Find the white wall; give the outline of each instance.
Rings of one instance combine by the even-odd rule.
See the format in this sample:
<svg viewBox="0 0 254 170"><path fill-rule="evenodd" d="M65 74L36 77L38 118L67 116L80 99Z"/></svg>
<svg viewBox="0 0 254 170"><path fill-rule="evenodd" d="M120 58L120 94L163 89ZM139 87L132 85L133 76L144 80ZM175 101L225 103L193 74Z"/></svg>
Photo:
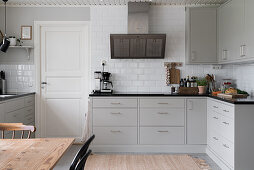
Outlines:
<svg viewBox="0 0 254 170"><path fill-rule="evenodd" d="M167 33L166 52L166 57L162 60L151 59L125 60L120 59L111 60L110 57L109 39L110 33L127 33L127 6L111 7L103 7L91 7L91 29L92 51L92 72L96 70L101 70L101 60L107 60L107 66L105 69L113 73L114 86L114 90L118 92L169 92L170 87L166 86L164 62L170 61L179 62L185 62L185 11L184 7L177 7L155 6L151 9L152 16L150 19L150 33ZM210 65L195 65L189 66L185 65L181 68L182 72L182 76L192 75L203 76L208 73L216 74L217 78L220 79L224 77L232 78L231 71L231 67L227 67L222 70L213 70Z"/></svg>
<svg viewBox="0 0 254 170"><path fill-rule="evenodd" d="M20 25L33 25L33 20L91 20L91 68L92 72L96 70L101 70L101 60L106 60L108 63L105 69L113 73L114 86L116 91L121 92L168 92L170 88L165 85L165 69L163 65L165 61L184 62L185 54L185 11L183 7L154 6L151 11L153 16L150 21L151 33L167 33L166 58L162 60L150 60L146 59L130 60L110 60L110 54L109 37L110 33L127 33L127 6L93 6L90 8L41 8L9 8L11 20L8 21L10 29L8 31L11 35L14 31L19 36ZM25 57L25 53L20 51L13 54L9 53L10 57L4 58L0 55L0 61L2 64L0 68L7 71L7 78L9 82L8 86L11 91L34 91L34 71L35 69L33 63L26 62ZM252 77L254 70L253 65L230 65L224 66L222 70L213 70L210 65L185 65L181 68L182 76L192 75L203 76L208 73L214 73L218 79L227 78L234 78L240 88L249 92L254 89L254 81ZM2 16L2 8L0 8L0 16ZM20 59L18 63L14 61ZM1 17L0 22L3 23ZM0 29L3 25L1 23ZM19 63L24 63L24 65ZM92 78L91 83L93 83Z"/></svg>

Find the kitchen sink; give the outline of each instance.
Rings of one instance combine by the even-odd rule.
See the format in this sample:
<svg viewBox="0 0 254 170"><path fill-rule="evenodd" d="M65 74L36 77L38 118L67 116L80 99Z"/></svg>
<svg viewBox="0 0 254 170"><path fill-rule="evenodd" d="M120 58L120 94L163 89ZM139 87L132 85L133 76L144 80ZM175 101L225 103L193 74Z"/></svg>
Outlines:
<svg viewBox="0 0 254 170"><path fill-rule="evenodd" d="M0 95L0 98L11 97L12 96L16 96L14 94L12 95Z"/></svg>

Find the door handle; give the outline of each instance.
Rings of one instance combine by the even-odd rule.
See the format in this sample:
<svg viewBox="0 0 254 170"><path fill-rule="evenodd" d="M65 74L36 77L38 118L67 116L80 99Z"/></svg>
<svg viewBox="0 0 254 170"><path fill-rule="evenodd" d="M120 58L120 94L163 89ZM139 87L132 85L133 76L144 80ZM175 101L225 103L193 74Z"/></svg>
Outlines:
<svg viewBox="0 0 254 170"><path fill-rule="evenodd" d="M47 84L47 82L43 82L40 84L45 85Z"/></svg>

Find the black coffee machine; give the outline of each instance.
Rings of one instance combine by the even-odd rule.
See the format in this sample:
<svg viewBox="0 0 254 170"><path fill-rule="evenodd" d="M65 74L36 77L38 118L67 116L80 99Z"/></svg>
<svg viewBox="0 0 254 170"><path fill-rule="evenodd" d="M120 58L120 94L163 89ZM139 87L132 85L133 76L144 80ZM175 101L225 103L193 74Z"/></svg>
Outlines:
<svg viewBox="0 0 254 170"><path fill-rule="evenodd" d="M101 92L104 93L112 93L113 91L113 84L111 80L110 82L111 73L107 72L102 72L101 75L102 73L101 78Z"/></svg>

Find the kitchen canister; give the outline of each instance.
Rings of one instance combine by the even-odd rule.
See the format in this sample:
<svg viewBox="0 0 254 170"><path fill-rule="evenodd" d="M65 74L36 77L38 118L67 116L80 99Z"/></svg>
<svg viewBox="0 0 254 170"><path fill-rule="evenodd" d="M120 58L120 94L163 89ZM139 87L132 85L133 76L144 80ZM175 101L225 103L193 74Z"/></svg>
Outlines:
<svg viewBox="0 0 254 170"><path fill-rule="evenodd" d="M17 42L17 40L15 36L11 36L9 37L10 45L11 46L16 46Z"/></svg>

